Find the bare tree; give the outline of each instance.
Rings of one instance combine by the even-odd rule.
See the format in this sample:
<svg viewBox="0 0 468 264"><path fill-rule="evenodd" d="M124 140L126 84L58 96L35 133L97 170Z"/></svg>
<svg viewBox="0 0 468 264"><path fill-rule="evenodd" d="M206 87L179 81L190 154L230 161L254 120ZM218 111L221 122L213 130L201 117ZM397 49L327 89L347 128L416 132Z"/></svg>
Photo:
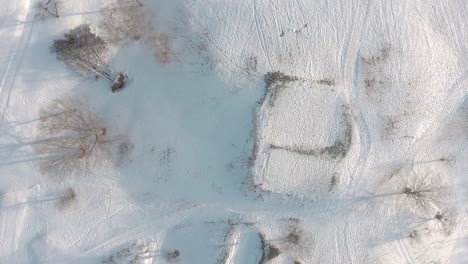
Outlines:
<svg viewBox="0 0 468 264"><path fill-rule="evenodd" d="M436 223L436 229L439 229L447 236L451 234L457 225L457 211L453 208L448 208L437 212L432 219L437 222Z"/></svg>
<svg viewBox="0 0 468 264"><path fill-rule="evenodd" d="M437 208L443 204L446 195L445 194L447 187L440 185L442 184L438 181L438 177L431 177L431 175L411 174L407 175L400 193L404 196L402 203L403 205L407 204L411 207L415 205L424 212L431 211L432 208Z"/></svg>
<svg viewBox="0 0 468 264"><path fill-rule="evenodd" d="M152 35L152 26L151 17L147 9L143 8L142 2L137 0L136 1L122 0L118 0L114 3L109 5L102 10L102 18L99 24L100 31L102 31L103 38L108 42L116 42L118 43L127 40L141 40L148 38Z"/></svg>
<svg viewBox="0 0 468 264"><path fill-rule="evenodd" d="M411 232L409 233L409 237L419 242L424 237L432 234L437 233L441 234L445 236L450 236L453 232L457 225L457 212L455 208L447 208L442 210L438 211L430 217L422 218L419 219L419 223L413 227Z"/></svg>
<svg viewBox="0 0 468 264"><path fill-rule="evenodd" d="M87 101L77 97L65 96L54 100L40 111L40 122L38 128L38 140L34 146L37 153L42 156L39 162L39 168L42 173L54 176L62 177L66 175L79 174L91 171L92 168L97 168L101 167L112 160L112 156L111 147L118 137L110 135L109 131L102 120L91 110Z"/></svg>
<svg viewBox="0 0 468 264"><path fill-rule="evenodd" d="M68 65L81 75L88 78L97 77L101 76L113 83L116 77L113 73L108 64L106 55L107 47L104 40L93 32L89 24L81 24L64 35L64 39L55 40L51 50L56 53L58 59Z"/></svg>
<svg viewBox="0 0 468 264"><path fill-rule="evenodd" d="M59 18L59 11L61 4L62 3L57 0L42 0L44 1L40 1L35 4L35 8L37 9L36 17L40 19L46 19L46 18L51 16L57 18Z"/></svg>

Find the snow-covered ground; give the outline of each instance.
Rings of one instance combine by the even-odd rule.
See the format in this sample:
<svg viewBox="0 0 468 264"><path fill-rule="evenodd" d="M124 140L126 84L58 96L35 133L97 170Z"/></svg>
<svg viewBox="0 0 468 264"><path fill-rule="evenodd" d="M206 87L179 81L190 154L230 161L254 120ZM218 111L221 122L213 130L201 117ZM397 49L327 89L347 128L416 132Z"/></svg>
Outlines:
<svg viewBox="0 0 468 264"><path fill-rule="evenodd" d="M61 1L59 18L39 19L35 6L39 0L0 0L0 263L303 263L466 263L468 259L467 191L468 147L468 0L330 1L232 0L220 1L146 0L142 8L151 15L155 43L136 41L111 46L109 63L114 70L126 72L129 80L125 90L113 94L106 80L85 80L57 58L50 50L53 41L80 24L89 24L99 35L100 10L115 1L107 0ZM40 108L64 94L85 97L127 148L127 156L115 154L115 166L98 168L86 175L52 178L39 172L34 151ZM64 207L60 200L70 187L76 191L76 201ZM411 197L409 192L423 186L422 199Z"/></svg>

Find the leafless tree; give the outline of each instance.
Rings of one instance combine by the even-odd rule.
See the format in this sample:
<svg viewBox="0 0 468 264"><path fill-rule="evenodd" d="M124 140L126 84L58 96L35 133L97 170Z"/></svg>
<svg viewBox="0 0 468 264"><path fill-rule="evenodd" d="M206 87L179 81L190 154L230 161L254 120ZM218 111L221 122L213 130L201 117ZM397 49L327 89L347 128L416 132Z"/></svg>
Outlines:
<svg viewBox="0 0 468 264"><path fill-rule="evenodd" d="M409 237L414 240L419 242L425 236L433 234L441 234L445 236L450 236L453 232L457 225L457 211L453 208L448 208L438 211L430 217L420 218L416 225L411 229L413 230L409 233Z"/></svg>
<svg viewBox="0 0 468 264"><path fill-rule="evenodd" d="M112 136L102 120L92 111L87 101L77 97L64 96L54 100L40 111L40 122L38 128L38 139L34 145L36 151L41 157L39 164L40 171L45 174L62 177L68 175L90 172L92 168L98 168L103 166L112 161L112 156L111 147L118 138L117 136Z"/></svg>
<svg viewBox="0 0 468 264"><path fill-rule="evenodd" d="M111 4L102 10L102 18L99 24L99 28L102 33L104 39L108 42L114 42L118 43L127 40L142 40L151 37L152 33L152 28L151 17L148 11L148 9L144 8L142 2L137 0L136 1L122 0L117 0L115 3Z"/></svg>
<svg viewBox="0 0 468 264"><path fill-rule="evenodd" d="M46 18L51 16L57 18L59 18L59 11L61 4L61 2L57 0L42 0L44 1L40 1L35 4L35 8L37 9L36 17L40 19L46 19Z"/></svg>
<svg viewBox="0 0 468 264"><path fill-rule="evenodd" d="M106 42L100 37L94 33L90 26L86 24L81 24L64 35L64 39L55 40L51 50L56 53L58 59L68 65L81 75L90 78L101 76L113 83L116 77L113 73L108 64L106 55L107 50Z"/></svg>
<svg viewBox="0 0 468 264"><path fill-rule="evenodd" d="M436 229L440 229L444 234L448 236L448 235L452 234L453 230L457 225L457 211L453 208L448 208L437 212L432 219L437 222L436 223Z"/></svg>
<svg viewBox="0 0 468 264"><path fill-rule="evenodd" d="M401 194L403 195L402 205L408 205L412 208L414 205L425 212L431 211L432 208L437 208L443 204L446 197L446 193L447 187L442 185L438 180L438 177L431 177L432 175L424 175L416 174L412 173L412 174L407 175L401 190Z"/></svg>

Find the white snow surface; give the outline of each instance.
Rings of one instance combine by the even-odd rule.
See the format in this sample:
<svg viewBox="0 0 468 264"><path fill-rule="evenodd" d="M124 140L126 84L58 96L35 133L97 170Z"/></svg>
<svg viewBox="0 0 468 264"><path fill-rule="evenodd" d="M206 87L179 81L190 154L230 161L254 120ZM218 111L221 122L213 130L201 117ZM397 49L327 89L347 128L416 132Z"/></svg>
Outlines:
<svg viewBox="0 0 468 264"><path fill-rule="evenodd" d="M110 64L113 68L127 73L129 81L124 90L113 94L105 80L85 80L56 58L49 48L53 42L75 26L86 23L99 31L100 10L113 1L107 0L62 0L60 17L41 20L35 17L37 0L0 0L0 263L133 263L229 263L233 264L272 263L468 263L467 191L468 147L468 0L316 0L217 0L146 0L143 7L152 13L154 32L167 34L171 57L170 63L162 63L154 56L158 48L137 41L112 47ZM53 99L66 94L87 97L95 111L132 146L129 156L115 161L115 166L94 169L92 173L58 180L39 173L33 148L40 109ZM407 182L420 177L440 188L442 203L421 209L401 193ZM57 207L58 200L69 187L76 189L77 201L68 208ZM280 73L288 78L269 84L265 81L267 74ZM437 212L450 212L450 224L433 219ZM281 253L266 262L267 245L276 247ZM299 234L297 244L289 242L293 232Z"/></svg>

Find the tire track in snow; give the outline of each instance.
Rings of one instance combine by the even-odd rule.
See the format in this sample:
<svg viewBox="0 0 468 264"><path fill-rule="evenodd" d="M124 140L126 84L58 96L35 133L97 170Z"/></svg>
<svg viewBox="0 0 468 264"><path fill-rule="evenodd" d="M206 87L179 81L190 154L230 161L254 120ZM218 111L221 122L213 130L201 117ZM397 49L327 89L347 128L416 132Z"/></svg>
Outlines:
<svg viewBox="0 0 468 264"><path fill-rule="evenodd" d="M24 24L17 26L22 28L17 30L16 35L19 35L18 39L13 49L7 52L11 54L9 59L7 65L6 69L1 78L0 85L0 135L3 135L3 126L8 117L7 113L9 105L12 89L16 78L16 74L22 62L24 55L24 49L29 42L33 27L34 23L24 23ZM28 1L26 14L23 20L28 21L31 14L30 1ZM6 18L0 26L1 29L5 26ZM12 3L15 0L11 0Z"/></svg>
<svg viewBox="0 0 468 264"><path fill-rule="evenodd" d="M407 263L410 264L410 263L414 263L412 257L411 259L411 255L408 252L406 245L404 245L402 240L400 239L396 241L395 244L397 251L398 255L404 259L406 264Z"/></svg>
<svg viewBox="0 0 468 264"><path fill-rule="evenodd" d="M351 252L350 251L350 244L352 239L350 239L349 225L349 221L346 221L343 234L343 238L342 241L344 241L347 251L346 249L346 254L348 258L348 263L353 264L353 257Z"/></svg>
<svg viewBox="0 0 468 264"><path fill-rule="evenodd" d="M29 42L32 30L33 24L24 23L23 25L19 25L15 35L19 35L18 39L11 49L5 52L6 54L10 54L5 70L0 78L0 136L2 136L4 132L4 123L9 122L7 113L9 105L10 98L17 72L24 56L24 49ZM18 247L21 231L19 230L25 222L26 212L24 207L21 211L15 210L11 212L2 212L1 225L2 249L3 253L10 252ZM27 21L30 16L30 2L29 0L23 10L26 12L22 20ZM12 7L11 3L22 4L20 1L10 0L8 3L7 10ZM7 20L5 17L1 22L0 28L5 28Z"/></svg>
<svg viewBox="0 0 468 264"><path fill-rule="evenodd" d="M252 79L252 77L247 73L245 69L235 63L235 59L234 59L227 55L223 51L221 47L213 40L208 36L204 36L203 39L204 39L210 43L213 50L214 51L224 58L225 63L224 66L229 67L233 70L238 72L242 74L246 79ZM200 27L198 22L194 19L190 18L191 25L203 36L203 32Z"/></svg>
<svg viewBox="0 0 468 264"><path fill-rule="evenodd" d="M31 191L35 193L32 196L37 197L37 187L32 190L30 189L24 192L12 192L9 194L4 194L2 201L2 207L0 211L0 215L2 216L1 223L1 236L0 247L3 255L12 254L19 249L21 236L23 233L23 229L27 223L29 204L30 199L25 197L31 197L29 193ZM11 208L11 210L4 208L6 207ZM12 204L5 206L5 204Z"/></svg>
<svg viewBox="0 0 468 264"><path fill-rule="evenodd" d="M348 29L349 33L345 38L342 53L342 64L341 71L342 77L346 80L352 80L351 85L351 91L346 90L346 98L349 105L353 106L353 111L354 130L359 136L359 142L353 146L359 146L359 156L357 159L356 164L349 177L348 188L346 192L348 195L352 193L351 190L357 189L364 179L363 175L371 148L370 142L371 140L369 127L363 113L362 113L358 98L359 83L358 78L360 73L359 68L359 46L355 45L353 47L352 43L359 43L362 34L363 26L356 30L356 25L366 24L371 4L369 0L367 4L364 8L365 12L364 16L359 15L360 10L356 10L355 14ZM356 23L355 18L359 17L363 17L362 23ZM352 61L354 63L348 63Z"/></svg>
<svg viewBox="0 0 468 264"><path fill-rule="evenodd" d="M367 122L359 104L358 95L359 85L358 78L360 73L359 68L359 51L360 47L354 43L359 43L362 33L364 27L361 25L366 25L371 3L369 0L367 4L361 8L358 5L357 10L353 11L352 17L350 25L346 29L347 33L344 39L341 54L341 76L344 80L344 82L349 84L349 88L344 91L347 103L351 108L350 113L353 124L352 133L353 134L352 139L360 141L352 143L353 146L359 148L358 155L353 163L355 163L349 175L348 185L345 191L345 195L352 197L356 192L364 178L364 172L367 166L368 158L371 151L370 136L370 131ZM349 244L354 240L350 236L349 222L345 221L343 229L339 229L335 231L337 236L344 242L343 246L337 249L343 255L347 257L347 263L353 263L353 245ZM364 12L364 17L359 13Z"/></svg>
<svg viewBox="0 0 468 264"><path fill-rule="evenodd" d="M70 248L80 242L90 234L97 228L105 222L111 219L117 215L123 210L129 208L129 206L122 206L122 207L116 210L111 214L102 218L97 221L85 232L84 232L70 243L68 246Z"/></svg>
<svg viewBox="0 0 468 264"><path fill-rule="evenodd" d="M270 70L273 70L273 68L265 42L265 38L264 33L259 23L257 12L257 0L253 0L252 3L253 19L254 19L257 35L258 38L261 46L262 51L267 62L270 68Z"/></svg>

